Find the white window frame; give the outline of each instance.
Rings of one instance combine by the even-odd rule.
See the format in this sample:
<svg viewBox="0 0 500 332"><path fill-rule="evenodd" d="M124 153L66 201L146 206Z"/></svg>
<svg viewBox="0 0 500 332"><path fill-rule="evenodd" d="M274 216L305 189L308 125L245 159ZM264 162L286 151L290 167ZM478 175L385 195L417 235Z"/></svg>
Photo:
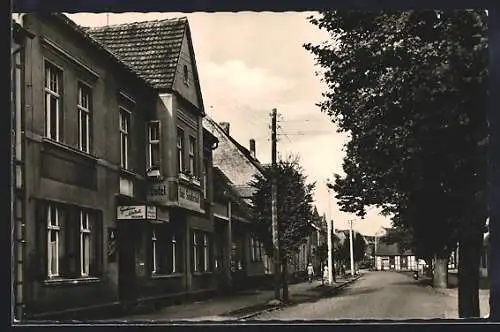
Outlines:
<svg viewBox="0 0 500 332"><path fill-rule="evenodd" d="M160 129L161 131L160 121L158 120L152 120L154 121L149 121L147 126L148 140L148 168L152 169L153 167L158 168L160 167L161 159L161 149L160 144L161 136ZM158 146L158 150L159 156L158 165L153 165L152 155L152 151L153 145L157 145ZM153 139L152 136L153 129L153 125L157 126L157 132L158 136L157 139Z"/></svg>
<svg viewBox="0 0 500 332"><path fill-rule="evenodd" d="M90 276L90 257L91 253L90 248L91 240L90 242L91 233L89 216L89 212L82 210L80 212L80 272L81 276L86 277Z"/></svg>
<svg viewBox="0 0 500 332"><path fill-rule="evenodd" d="M176 233L172 234L171 245L172 243L172 273L176 273L177 272L177 268L176 264L177 264L176 260L177 250L177 243L175 234Z"/></svg>
<svg viewBox="0 0 500 332"><path fill-rule="evenodd" d="M199 272L198 267L198 245L197 233L195 230L193 233L193 254L194 272Z"/></svg>
<svg viewBox="0 0 500 332"><path fill-rule="evenodd" d="M156 274L159 272L157 267L157 241L156 232L153 228L152 233L151 239L152 243L152 274Z"/></svg>
<svg viewBox="0 0 500 332"><path fill-rule="evenodd" d="M204 271L207 272L210 270L209 251L209 240L208 235L209 234L205 233L203 235L203 245L204 263Z"/></svg>
<svg viewBox="0 0 500 332"><path fill-rule="evenodd" d="M44 80L45 114L45 136L49 138L59 142L61 139L60 126L61 108L62 90L63 70L59 67L48 61L45 61L44 70ZM51 118L51 97L56 97L56 106L55 137L52 137ZM52 79L55 78L55 89L53 89L52 84Z"/></svg>
<svg viewBox="0 0 500 332"><path fill-rule="evenodd" d="M59 216L59 209L55 205L50 204L48 206L46 218L47 217L46 223L47 221L47 275L49 278L58 277L59 275L59 235L60 231ZM51 236L54 232L55 236L55 244L54 242L55 250L55 260L52 255ZM53 259L55 263L55 266L52 266Z"/></svg>
<svg viewBox="0 0 500 332"><path fill-rule="evenodd" d="M178 127L177 130L176 142L177 154L179 173L183 173L184 171L184 131L183 129Z"/></svg>
<svg viewBox="0 0 500 332"><path fill-rule="evenodd" d="M78 142L78 146L81 151L88 153L90 153L90 130L90 121L92 97L92 88L88 85L80 81L78 84L78 101L77 105L78 113L78 125L79 131ZM82 137L82 114L85 115L85 125L87 129L86 133L86 137ZM83 97L83 92L86 88L88 93L86 103ZM86 148L83 147L83 140L85 140Z"/></svg>
<svg viewBox="0 0 500 332"><path fill-rule="evenodd" d="M195 137L190 135L189 138L189 153L188 151L189 157L189 162L188 167L189 165L189 171L191 175L197 175L196 166L196 145L197 141Z"/></svg>
<svg viewBox="0 0 500 332"><path fill-rule="evenodd" d="M131 118L131 112L123 106L119 106L119 118L120 140L120 166L124 169L128 169L129 163L129 149L130 145L129 138L129 134ZM124 128L123 123L124 123L123 118L126 114L126 128ZM123 149L123 144L125 144L125 149ZM124 142L125 139L125 143Z"/></svg>

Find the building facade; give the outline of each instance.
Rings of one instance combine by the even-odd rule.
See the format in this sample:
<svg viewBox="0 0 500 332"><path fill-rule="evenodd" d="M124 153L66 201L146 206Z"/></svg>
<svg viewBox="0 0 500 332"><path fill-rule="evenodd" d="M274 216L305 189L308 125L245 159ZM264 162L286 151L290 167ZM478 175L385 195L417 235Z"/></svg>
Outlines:
<svg viewBox="0 0 500 332"><path fill-rule="evenodd" d="M22 299L17 300L25 309L25 317L38 318L75 314L108 306L129 306L145 300L161 300L215 292L212 196L212 151L216 146L217 139L202 128L202 119L205 115L188 22L185 18L93 29L79 27L62 14L24 14L20 24L34 36L26 42L20 63L24 70L18 90L22 91L21 123L24 170L17 179L22 185L16 211L25 221L23 258L16 276L22 275ZM145 37L153 34L165 42L160 45ZM131 42L139 52L149 50L146 57L127 48Z"/></svg>
<svg viewBox="0 0 500 332"><path fill-rule="evenodd" d="M417 271L418 267L418 261L414 254L409 250L401 250L397 244L386 244L380 241L379 240L375 253L375 269L381 271Z"/></svg>

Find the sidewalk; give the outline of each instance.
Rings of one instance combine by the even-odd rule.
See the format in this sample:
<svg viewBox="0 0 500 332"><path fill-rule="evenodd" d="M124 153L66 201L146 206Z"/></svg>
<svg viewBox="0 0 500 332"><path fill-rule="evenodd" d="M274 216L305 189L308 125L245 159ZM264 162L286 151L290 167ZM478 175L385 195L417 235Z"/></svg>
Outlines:
<svg viewBox="0 0 500 332"><path fill-rule="evenodd" d="M209 320L213 321L224 320L237 320L248 319L262 312L280 308L282 306L270 305L269 303L274 297L274 290L268 290L260 291L258 290L249 290L230 296L213 298L209 300L179 305L165 307L153 312L118 318L103 321L101 322L116 321L142 321L146 320L153 321L175 321L179 320L192 321L198 321ZM332 287L322 286L321 281L305 282L289 285L289 291L290 303L286 305L292 305L309 301L314 301L321 297L332 293L337 289L350 283L351 279L341 279L337 278L337 283Z"/></svg>

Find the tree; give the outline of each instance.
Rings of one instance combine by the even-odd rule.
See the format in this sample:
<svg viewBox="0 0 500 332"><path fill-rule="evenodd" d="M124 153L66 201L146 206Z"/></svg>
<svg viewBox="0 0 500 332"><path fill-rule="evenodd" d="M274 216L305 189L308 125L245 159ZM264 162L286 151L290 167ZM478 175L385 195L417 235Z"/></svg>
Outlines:
<svg viewBox="0 0 500 332"><path fill-rule="evenodd" d="M328 86L328 91L323 94L324 100L319 104L321 111L326 112L337 125L339 131L350 134L343 166L344 176L336 175L334 187L343 210L365 216L367 206L374 205L382 208L385 215L391 215L394 226L411 231L415 245L433 257L435 266L434 285L445 287L447 279L447 261L450 251L459 243L461 252L459 266L459 313L461 317L477 317L479 313L478 291L480 246L487 210L484 190L486 186L487 108L487 71L488 57L486 31L486 12L477 10L447 11L429 11L399 12L321 12L319 17L310 17L311 23L329 32L333 42L322 45L303 45L316 57L318 65L324 69L323 80Z"/></svg>
<svg viewBox="0 0 500 332"><path fill-rule="evenodd" d="M350 266L350 238L349 231L342 231L343 235L341 240L337 235L336 238L338 239L337 243L335 247L335 251L334 255L336 259L339 264L344 265L348 267ZM353 231L353 246L354 262L358 263L364 259L367 247L367 244L362 235L355 231Z"/></svg>
<svg viewBox="0 0 500 332"><path fill-rule="evenodd" d="M311 222L313 218L313 192L315 185L306 183L307 179L299 163L298 158L289 157L284 160L279 160L275 169L271 166L265 167L262 175L256 175L250 185L256 189L252 197L254 220L253 233L263 241L266 252L271 258L273 252L271 214L271 179L276 176L278 189L277 206L279 241L279 252L283 273L283 300L288 302L287 265L293 255L297 253L301 244L305 243L312 230Z"/></svg>

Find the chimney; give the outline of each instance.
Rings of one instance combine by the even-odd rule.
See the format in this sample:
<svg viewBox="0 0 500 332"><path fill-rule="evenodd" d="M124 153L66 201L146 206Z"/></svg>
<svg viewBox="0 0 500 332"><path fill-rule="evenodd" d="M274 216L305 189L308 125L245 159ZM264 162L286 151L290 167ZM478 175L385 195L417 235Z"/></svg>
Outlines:
<svg viewBox="0 0 500 332"><path fill-rule="evenodd" d="M250 139L249 143L250 147L250 152L252 157L255 158L256 156L255 145L255 141L254 139Z"/></svg>
<svg viewBox="0 0 500 332"><path fill-rule="evenodd" d="M219 124L222 128L225 133L229 136L230 134L229 130L230 128L230 123L228 122L220 122Z"/></svg>

